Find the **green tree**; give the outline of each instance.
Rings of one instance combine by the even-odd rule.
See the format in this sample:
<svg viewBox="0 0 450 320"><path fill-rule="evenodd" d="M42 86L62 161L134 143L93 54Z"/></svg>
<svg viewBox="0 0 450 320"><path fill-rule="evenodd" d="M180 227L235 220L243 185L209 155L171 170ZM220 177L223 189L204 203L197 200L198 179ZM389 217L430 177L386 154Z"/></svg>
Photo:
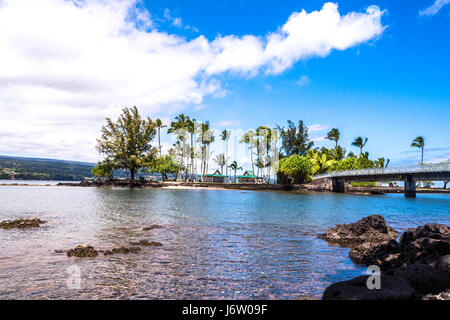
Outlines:
<svg viewBox="0 0 450 320"><path fill-rule="evenodd" d="M195 134L197 129L196 119L192 119L192 120L188 117L187 116L186 129L187 131L190 135L191 142L190 146L189 151L191 162L191 182L193 177L195 152L194 137Z"/></svg>
<svg viewBox="0 0 450 320"><path fill-rule="evenodd" d="M219 135L222 141L224 141L225 145L225 156L226 164L225 162L226 170L226 174L228 180L228 168L227 164L228 160L228 142L230 138L231 134L231 131L227 130L223 130Z"/></svg>
<svg viewBox="0 0 450 320"><path fill-rule="evenodd" d="M161 147L160 134L160 130L165 127L167 127L167 126L163 124L161 120L159 118L155 120L156 127L158 131L158 146L160 157L162 156Z"/></svg>
<svg viewBox="0 0 450 320"><path fill-rule="evenodd" d="M313 165L312 170L312 174L321 174L329 171L332 167L335 161L329 158L326 154L322 153L318 153L314 155L314 156L311 160Z"/></svg>
<svg viewBox="0 0 450 320"><path fill-rule="evenodd" d="M159 172L163 176L163 180L167 180L168 176L168 174L173 173L177 173L179 169L179 166L173 159L170 155L166 155L156 158L150 163L149 167L149 171L154 172Z"/></svg>
<svg viewBox="0 0 450 320"><path fill-rule="evenodd" d="M136 106L129 108L124 108L116 123L109 118L106 119L107 124L102 129L102 135L97 141L97 150L101 153L106 155L106 159L115 163L118 168L130 170L131 180L134 181L136 171L143 167L144 163L149 161L149 159L153 158L157 150L151 146L151 142L156 133L156 123L149 118L143 120L140 115Z"/></svg>
<svg viewBox="0 0 450 320"><path fill-rule="evenodd" d="M238 170L242 170L242 167L238 166L237 162L235 161L234 161L229 165L231 166L227 166L231 169L234 170L234 181L236 184L236 174Z"/></svg>
<svg viewBox="0 0 450 320"><path fill-rule="evenodd" d="M332 128L327 134L326 140L327 139L333 141L335 141L336 145L336 149L338 147L338 143L340 138L340 133L339 129L335 128Z"/></svg>
<svg viewBox="0 0 450 320"><path fill-rule="evenodd" d="M375 161L377 167L384 169L386 169L388 166L390 162L390 159L380 158L378 158L377 161Z"/></svg>
<svg viewBox="0 0 450 320"><path fill-rule="evenodd" d="M345 158L346 150L340 146L337 146L331 150L331 154L334 160L339 161L344 159Z"/></svg>
<svg viewBox="0 0 450 320"><path fill-rule="evenodd" d="M362 151L368 140L368 138L363 139L362 137L357 137L352 143L353 146L360 148L360 155L364 154L363 153L363 151Z"/></svg>
<svg viewBox="0 0 450 320"><path fill-rule="evenodd" d="M248 130L241 138L239 142L240 143L244 143L249 145L251 162L253 174L255 172L254 169L253 152L253 148L255 145L255 132L252 130ZM254 181L256 184L256 177L254 177Z"/></svg>
<svg viewBox="0 0 450 320"><path fill-rule="evenodd" d="M212 160L218 165L221 167L221 173L223 176L223 168L226 164L226 158L224 154L219 154Z"/></svg>
<svg viewBox="0 0 450 320"><path fill-rule="evenodd" d="M181 159L182 163L180 164L180 168L184 167L186 171L185 178L186 181L187 177L187 163L185 166L184 160L185 162L186 148L186 135L187 131L186 129L188 125L189 119L189 117L187 117L183 114L181 114L175 117L175 121L171 122L171 125L169 129L168 128L168 133L172 133L176 135L176 139L182 143L174 147L182 148L181 149ZM180 175L178 175L178 180L180 177Z"/></svg>
<svg viewBox="0 0 450 320"><path fill-rule="evenodd" d="M206 122L201 124L200 129L200 134L199 138L201 146L201 169L202 181L203 181L205 176L207 173L208 169L208 165L210 153L209 149L211 144L215 140L214 133L210 128L209 122Z"/></svg>
<svg viewBox="0 0 450 320"><path fill-rule="evenodd" d="M309 140L308 129L304 124L301 119L298 123L298 128L292 121L288 120L288 125L287 129L277 126L281 132L280 136L281 138L281 149L284 153L284 156L288 157L296 154L301 155L305 155L313 146L315 143Z"/></svg>
<svg viewBox="0 0 450 320"><path fill-rule="evenodd" d="M113 174L115 167L113 162L111 161L105 160L107 161L99 161L98 163L91 171L95 178L96 177L101 178L105 178L109 180L113 180Z"/></svg>
<svg viewBox="0 0 450 320"><path fill-rule="evenodd" d="M312 169L314 164L312 162L308 157L299 155L295 155L281 159L279 164L278 179L279 183L285 184L293 182L295 184L301 184L306 183L311 181Z"/></svg>
<svg viewBox="0 0 450 320"><path fill-rule="evenodd" d="M421 150L421 160L420 164L423 165L424 163L423 159L424 157L424 152L425 140L423 136L417 136L413 141L411 145L411 147L420 148Z"/></svg>

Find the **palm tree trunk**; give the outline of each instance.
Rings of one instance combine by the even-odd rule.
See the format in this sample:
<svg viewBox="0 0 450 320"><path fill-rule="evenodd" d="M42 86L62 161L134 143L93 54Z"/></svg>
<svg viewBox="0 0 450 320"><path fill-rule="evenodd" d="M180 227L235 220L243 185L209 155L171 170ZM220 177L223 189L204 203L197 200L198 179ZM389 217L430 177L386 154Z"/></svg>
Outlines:
<svg viewBox="0 0 450 320"><path fill-rule="evenodd" d="M158 142L159 146L160 158L162 156L161 151L160 135L160 128L158 128Z"/></svg>
<svg viewBox="0 0 450 320"><path fill-rule="evenodd" d="M424 149L422 146L422 150L421 161L422 166L423 164L423 159L424 153Z"/></svg>
<svg viewBox="0 0 450 320"><path fill-rule="evenodd" d="M253 148L251 144L250 148L251 156L252 170L254 178L254 182L256 185L256 178L254 174L255 173L254 170L253 155L253 150L252 152Z"/></svg>

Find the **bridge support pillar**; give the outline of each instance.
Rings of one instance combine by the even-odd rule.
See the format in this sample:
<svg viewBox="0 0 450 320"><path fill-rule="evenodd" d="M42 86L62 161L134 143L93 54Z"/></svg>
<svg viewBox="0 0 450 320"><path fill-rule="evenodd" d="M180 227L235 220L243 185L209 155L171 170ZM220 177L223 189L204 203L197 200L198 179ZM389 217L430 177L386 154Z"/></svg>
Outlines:
<svg viewBox="0 0 450 320"><path fill-rule="evenodd" d="M344 181L340 180L337 178L332 178L332 191L335 192L341 193L345 193L345 190Z"/></svg>
<svg viewBox="0 0 450 320"><path fill-rule="evenodd" d="M411 175L407 175L405 178L404 185L404 189L405 197L416 197L416 182Z"/></svg>

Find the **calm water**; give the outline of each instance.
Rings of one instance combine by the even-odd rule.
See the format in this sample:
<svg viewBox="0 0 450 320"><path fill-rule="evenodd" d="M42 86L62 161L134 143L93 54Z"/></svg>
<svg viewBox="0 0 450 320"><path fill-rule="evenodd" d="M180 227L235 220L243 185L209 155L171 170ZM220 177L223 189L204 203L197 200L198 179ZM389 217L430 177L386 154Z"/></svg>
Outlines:
<svg viewBox="0 0 450 320"><path fill-rule="evenodd" d="M334 282L363 274L365 269L354 264L348 259L348 249L329 245L315 236L336 224L352 222L371 214L382 214L392 226L401 231L429 222L450 223L450 195L418 195L418 199L406 199L401 195L379 196L364 196L320 193L314 194L300 194L240 191L136 189L109 189L47 186L0 186L0 220L37 216L49 222L38 229L26 230L0 230L0 299L16 298L35 299L51 298L68 299L115 298L185 299L290 299L306 296L320 297L325 287ZM162 242L164 246L143 248L140 254L117 255L93 258L72 258L56 253L54 249L68 249L87 242L99 249L107 249L144 239ZM67 288L67 268L75 264L81 272L81 289ZM153 224L162 225L161 229L142 231L143 227Z"/></svg>

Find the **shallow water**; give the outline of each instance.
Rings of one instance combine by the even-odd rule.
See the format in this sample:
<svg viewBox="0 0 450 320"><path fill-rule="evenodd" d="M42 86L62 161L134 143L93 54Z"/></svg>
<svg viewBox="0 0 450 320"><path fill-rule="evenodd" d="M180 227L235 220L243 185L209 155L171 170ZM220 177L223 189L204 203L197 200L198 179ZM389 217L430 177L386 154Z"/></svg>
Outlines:
<svg viewBox="0 0 450 320"><path fill-rule="evenodd" d="M430 222L450 224L450 195L421 194L415 199L405 199L402 195L368 196L323 193L301 194L251 191L132 189L118 189L42 186L0 186L0 220L36 216L49 222L37 229L23 230L0 230L0 298L42 299L46 298L69 299L113 298L186 299L290 299L306 296L320 297L324 289L331 283L348 279L365 273L365 268L354 264L348 258L348 249L329 245L315 236L340 223L349 223L372 214L382 214L390 225L400 231ZM144 247L139 254L117 255L93 258L70 258L54 250L72 248L79 244L88 243L99 249L109 249L142 239L163 242L163 247ZM80 270L81 285L79 289L69 289L72 271ZM162 225L160 229L144 231L143 227L154 224Z"/></svg>

